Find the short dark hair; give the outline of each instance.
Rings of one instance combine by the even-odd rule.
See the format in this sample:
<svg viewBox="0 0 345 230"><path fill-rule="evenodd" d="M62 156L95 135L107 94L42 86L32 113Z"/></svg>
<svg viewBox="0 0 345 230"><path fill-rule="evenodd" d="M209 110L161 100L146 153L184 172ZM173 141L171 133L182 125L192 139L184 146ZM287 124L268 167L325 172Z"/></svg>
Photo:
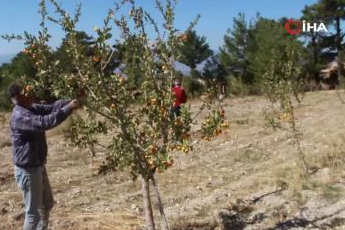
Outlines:
<svg viewBox="0 0 345 230"><path fill-rule="evenodd" d="M174 85L177 86L181 86L182 84L181 80L179 79L175 79L174 81Z"/></svg>
<svg viewBox="0 0 345 230"><path fill-rule="evenodd" d="M16 83L9 84L11 85L8 88L8 93L11 99L12 98L13 98L23 93L23 88L22 84L16 82Z"/></svg>

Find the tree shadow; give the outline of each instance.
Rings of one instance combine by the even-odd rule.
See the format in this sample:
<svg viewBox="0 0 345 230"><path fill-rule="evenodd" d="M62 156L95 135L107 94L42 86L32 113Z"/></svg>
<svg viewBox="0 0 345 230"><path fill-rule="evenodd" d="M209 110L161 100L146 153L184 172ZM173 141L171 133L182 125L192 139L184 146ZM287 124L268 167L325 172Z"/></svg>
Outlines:
<svg viewBox="0 0 345 230"><path fill-rule="evenodd" d="M342 218L336 217L331 220L330 223L324 223L320 225L317 224L318 221L320 221L331 218L340 213L344 211L345 211L345 207L331 214L318 217L312 220L308 220L304 218L300 218L296 217L286 221L279 222L275 227L266 229L264 230L286 230L294 228L301 227L305 228L308 227L312 227L315 229L327 229L341 226L345 226L345 218Z"/></svg>
<svg viewBox="0 0 345 230"><path fill-rule="evenodd" d="M248 226L262 222L265 219L269 217L264 213L260 213L252 217L250 221L248 221L246 216L244 213L228 212L222 212L218 214L221 220L222 229L227 230L243 230Z"/></svg>
<svg viewBox="0 0 345 230"><path fill-rule="evenodd" d="M307 228L311 227L314 229L332 229L336 227L345 226L345 218L335 217L338 214L345 211L345 207L331 214L315 218L311 220L304 218L295 217L291 219L277 223L274 227L263 229L266 230L288 230L294 228ZM265 219L269 218L268 214L262 213L258 214L249 220L244 216L239 213L233 212L222 212L218 215L222 219L221 223L224 230L244 230L247 226L254 225L260 223ZM324 220L329 219L332 218L329 222L320 224L317 222Z"/></svg>

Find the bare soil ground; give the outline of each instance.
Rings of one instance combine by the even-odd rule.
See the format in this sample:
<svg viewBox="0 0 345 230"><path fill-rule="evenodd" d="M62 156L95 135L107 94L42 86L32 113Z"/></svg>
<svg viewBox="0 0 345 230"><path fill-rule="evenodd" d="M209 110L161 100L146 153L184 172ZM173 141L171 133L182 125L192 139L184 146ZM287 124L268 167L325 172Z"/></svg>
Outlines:
<svg viewBox="0 0 345 230"><path fill-rule="evenodd" d="M307 93L301 104L296 104L297 127L302 133L302 148L310 165L318 169L313 175L305 176L302 170L294 143L292 134L286 126L276 131L265 128L263 110L270 106L262 97L249 97L225 100L226 117L233 122L230 129L211 142L201 142L193 153L186 154L178 152L173 153L176 162L173 168L157 176L158 183L167 215L173 229L205 230L214 229L282 230L287 229L345 229L345 104L341 103L335 91ZM140 181L132 181L127 172L118 172L104 176L97 176L97 170L104 156L104 151L98 148L96 158L91 160L87 151L74 148L64 140L60 129L48 132L49 157L47 167L56 202L55 206L51 214L51 229L62 230L103 230L114 229L122 230L143 228ZM0 127L0 230L21 229L24 215L21 194L14 181L11 159L11 146L9 140L8 121ZM200 102L194 102L191 106L196 109L200 106ZM159 226L160 218L158 213L156 219ZM345 97L345 92L338 92Z"/></svg>

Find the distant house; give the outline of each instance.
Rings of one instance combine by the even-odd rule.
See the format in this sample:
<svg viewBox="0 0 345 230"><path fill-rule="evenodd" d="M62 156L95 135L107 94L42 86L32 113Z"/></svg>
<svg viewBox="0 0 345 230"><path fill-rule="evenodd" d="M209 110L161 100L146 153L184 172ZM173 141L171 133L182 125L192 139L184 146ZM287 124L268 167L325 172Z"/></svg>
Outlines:
<svg viewBox="0 0 345 230"><path fill-rule="evenodd" d="M321 70L320 73L321 82L320 83L322 89L326 90L335 89L336 87L339 83L339 79L338 74L339 70L338 66L338 62L339 61L335 60L329 63L328 63L326 68Z"/></svg>

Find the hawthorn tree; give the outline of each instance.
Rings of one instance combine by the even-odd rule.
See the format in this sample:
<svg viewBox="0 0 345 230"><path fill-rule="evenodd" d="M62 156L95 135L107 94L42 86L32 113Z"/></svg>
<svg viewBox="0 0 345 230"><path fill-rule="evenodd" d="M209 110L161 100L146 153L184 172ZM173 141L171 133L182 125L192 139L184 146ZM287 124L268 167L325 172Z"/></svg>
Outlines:
<svg viewBox="0 0 345 230"><path fill-rule="evenodd" d="M66 38L64 38L61 44L54 53L54 59L59 60L59 64L58 69L62 70L68 73L73 72L74 68L72 64L71 55L67 52L68 48L68 46L67 42L69 34L66 34ZM93 43L94 45L94 39L85 32L83 31L78 31L76 35L76 39L79 43L83 43L83 47L85 47L85 50L83 50L83 55L88 56L92 56L94 52Z"/></svg>
<svg viewBox="0 0 345 230"><path fill-rule="evenodd" d="M41 29L37 35L33 35L25 31L23 35L3 35L2 38L6 40L10 41L14 39L21 40L24 42L26 48L25 48L24 52L33 64L34 69L30 72L29 77L27 73L22 75L18 76L22 82L26 82L25 90L28 91L34 90L36 96L45 101L50 101L54 100L53 94L50 89L58 75L57 68L56 68L59 62L55 62L53 54L53 49L47 44L51 36L48 32L48 28L46 26L47 12L45 4L45 0L40 2L40 8L39 12L41 15L41 20L40 25Z"/></svg>
<svg viewBox="0 0 345 230"><path fill-rule="evenodd" d="M271 50L272 58L263 77L264 78L262 82L263 90L267 99L273 104L271 105L278 103L280 109L271 111L271 114L266 114L266 121L271 127L276 128L281 127L280 123L284 121L288 123L292 132L299 158L305 173L309 173L309 167L303 150L301 146L301 136L302 134L299 130L296 124L296 117L293 102L294 97L299 102L301 101L303 93L303 87L305 84L303 77L302 65L299 63L301 55L299 52L298 45L293 43L289 46L286 46L283 54L274 49Z"/></svg>
<svg viewBox="0 0 345 230"><path fill-rule="evenodd" d="M38 79L25 79L27 90L35 91L39 95L48 89L55 97L77 97L81 94L87 95L83 102L87 116L77 116L71 132L75 134L71 139L78 146L99 143L98 134L110 134L110 140L102 144L108 152L104 163L100 168L100 173L105 173L116 170L129 169L133 179L140 177L142 184L142 190L146 225L149 230L155 230L155 225L150 195L150 181L154 187L154 191L158 194L155 176L156 172L163 172L173 165L172 151L179 151L188 153L200 139L210 140L221 133L223 129L228 128L229 124L224 117L224 111L214 107L203 123L198 141L191 142L191 125L193 121L190 108L183 106L179 117L170 112L174 99L171 89L173 81L178 75L174 67L174 63L179 57L178 48L184 40L188 32L192 30L197 20L192 22L186 32L182 33L174 26L176 0L165 0L164 5L161 1L156 0L156 6L162 19L163 23L159 25L154 18L141 7L136 6L132 0L123 0L109 10L103 26L94 28L97 35L94 39L93 52L91 56L83 52L88 49L89 44L78 42L78 32L76 26L79 20L81 9L80 4L73 15L64 10L61 5L54 0L49 0L59 16L54 18L49 16L46 7L46 0L41 0L40 9L42 15L41 30L38 36L30 35L26 33L24 37L12 36L6 36L7 39L17 38L24 39L26 46L25 52L35 59ZM46 23L46 19L60 26L65 33L64 48L70 62L71 72L61 70L60 60L50 58L51 49L47 44L50 37ZM119 46L128 47L122 51L121 65L113 71L109 71L109 65L118 51ZM129 16L119 15L121 10L130 7ZM154 36L147 34L148 27L152 27L155 32ZM161 215L165 217L160 198L158 195ZM165 230L170 228L165 218ZM138 73L140 73L140 84L138 84ZM200 111L204 108L211 107L203 105ZM115 39L112 34L119 34ZM114 33L115 27L118 31Z"/></svg>

